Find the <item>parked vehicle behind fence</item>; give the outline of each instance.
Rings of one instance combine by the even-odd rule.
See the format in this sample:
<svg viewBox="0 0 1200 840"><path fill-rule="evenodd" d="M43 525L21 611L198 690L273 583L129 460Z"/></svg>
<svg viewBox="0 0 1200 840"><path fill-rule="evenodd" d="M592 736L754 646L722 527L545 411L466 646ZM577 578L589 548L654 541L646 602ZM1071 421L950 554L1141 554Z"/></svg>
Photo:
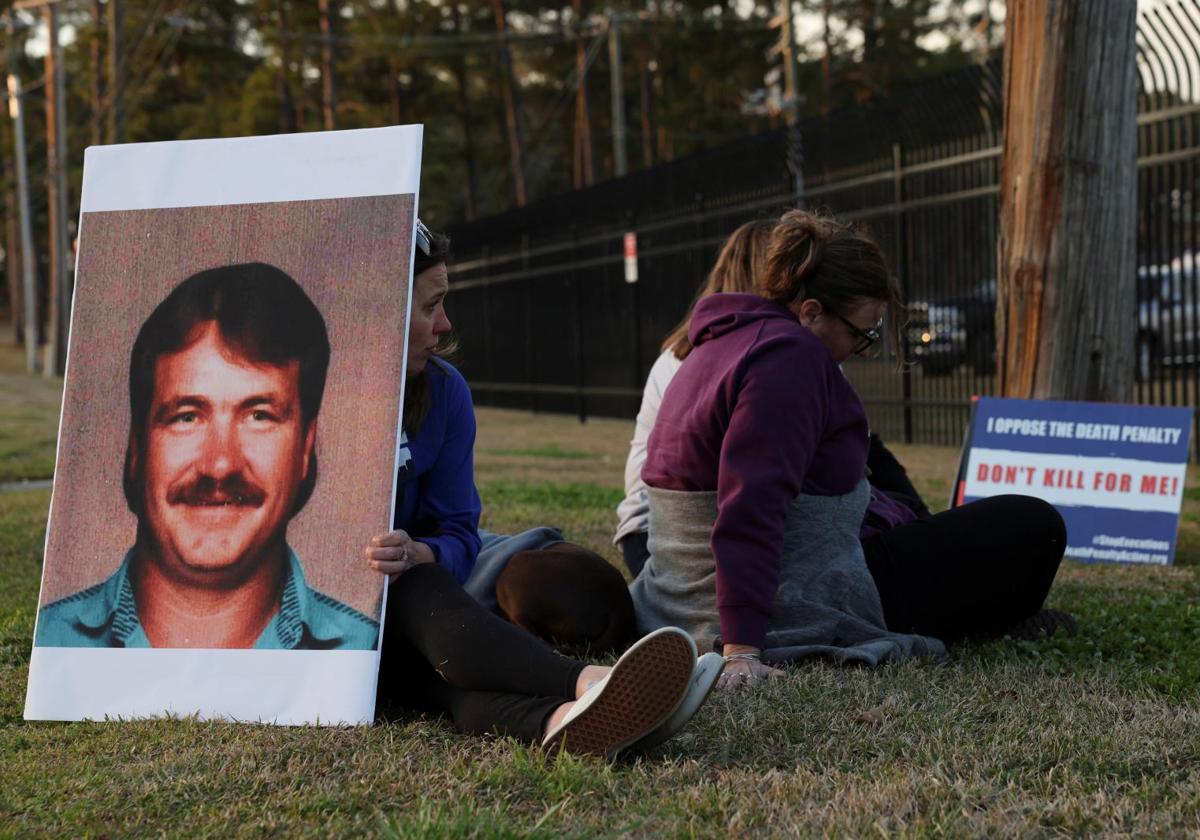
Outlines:
<svg viewBox="0 0 1200 840"><path fill-rule="evenodd" d="M1197 253L1186 251L1166 263L1139 266L1137 270L1136 296L1137 300L1136 375L1138 382L1151 381L1162 369L1191 367L1200 360L1200 279L1197 272ZM988 279L969 294L932 301L917 300L908 304L909 320L905 328L909 357L929 376L947 375L968 363L978 375L986 375L995 372L995 315L996 283Z"/></svg>
<svg viewBox="0 0 1200 840"><path fill-rule="evenodd" d="M1136 372L1139 381L1150 381L1159 369L1194 365L1200 355L1200 297L1198 293L1196 252L1186 251L1166 264L1139 266L1137 273L1138 318Z"/></svg>
<svg viewBox="0 0 1200 840"><path fill-rule="evenodd" d="M926 375L937 376L950 374L963 364L970 364L977 375L987 375L995 372L995 314L996 284L994 279L988 279L967 293L937 301L912 301L908 307L909 320L905 328L905 336L910 360L919 364Z"/></svg>

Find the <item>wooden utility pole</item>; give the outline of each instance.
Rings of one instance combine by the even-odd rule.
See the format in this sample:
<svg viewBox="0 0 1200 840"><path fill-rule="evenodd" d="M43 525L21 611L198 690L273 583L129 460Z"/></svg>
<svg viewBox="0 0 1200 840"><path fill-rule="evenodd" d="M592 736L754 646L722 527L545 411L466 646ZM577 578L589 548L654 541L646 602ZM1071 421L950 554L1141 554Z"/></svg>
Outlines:
<svg viewBox="0 0 1200 840"><path fill-rule="evenodd" d="M1135 310L1136 152L1135 4L1126 0L1008 0L1004 65L1005 107L998 256L997 323L998 394L1009 397L1125 401L1131 398L1134 369Z"/></svg>
<svg viewBox="0 0 1200 840"><path fill-rule="evenodd" d="M769 57L778 54L782 62L784 84L780 106L788 129L788 167L792 175L794 194L794 203L797 208L804 208L803 151L799 115L800 99L797 76L797 50L794 23L794 12L792 0L780 0L778 13L770 22L770 27L778 27L780 31L779 40L769 53Z"/></svg>
<svg viewBox="0 0 1200 840"><path fill-rule="evenodd" d="M337 95L333 41L335 6L337 0L319 0L319 22L321 37L321 62L323 126L327 130L333 130L336 126Z"/></svg>
<svg viewBox="0 0 1200 840"><path fill-rule="evenodd" d="M115 144L124 142L124 119L123 100L124 96L123 23L122 0L106 0L108 35L107 55L108 77L108 141Z"/></svg>
<svg viewBox="0 0 1200 840"><path fill-rule="evenodd" d="M608 17L611 103L613 134L614 174L617 178L626 175L628 170L626 143L626 121L623 62L620 25L621 13L610 11Z"/></svg>
<svg viewBox="0 0 1200 840"><path fill-rule="evenodd" d="M48 45L45 58L47 149L47 186L49 229L49 270L47 335L43 373L47 376L61 375L65 367L67 335L70 317L71 289L71 266L69 262L69 239L67 229L67 162L66 141L65 78L59 41L58 0L19 0L13 5L14 9L41 8L48 37Z"/></svg>
<svg viewBox="0 0 1200 840"><path fill-rule="evenodd" d="M516 206L524 206L527 202L523 155L523 147L520 130L518 106L507 35L506 14L503 0L491 0L491 5L499 38L498 53L501 75L500 83L504 108L505 124L510 150L510 169L513 181L513 194Z"/></svg>
<svg viewBox="0 0 1200 840"><path fill-rule="evenodd" d="M783 93L783 112L789 123L795 118L795 108L789 108L789 103L795 103L798 94L797 77L797 53L792 4L791 0L780 0L778 13L769 22L770 28L779 28L779 40L768 52L769 58L779 54L782 64L784 88Z"/></svg>

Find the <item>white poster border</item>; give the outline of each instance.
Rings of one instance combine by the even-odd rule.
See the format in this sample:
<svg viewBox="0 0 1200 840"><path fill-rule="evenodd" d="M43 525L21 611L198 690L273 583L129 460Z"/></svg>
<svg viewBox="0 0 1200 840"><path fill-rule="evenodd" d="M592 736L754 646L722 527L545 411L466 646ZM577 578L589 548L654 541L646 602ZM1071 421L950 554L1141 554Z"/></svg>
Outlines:
<svg viewBox="0 0 1200 840"><path fill-rule="evenodd" d="M26 720L93 720L177 716L290 725L343 725L373 723L384 614L380 614L380 640L372 651L319 651L68 648L33 646L24 714ZM92 212L282 202L403 194L414 195L414 214L418 208L423 125L343 131L91 147L86 150L79 232L83 234L83 213ZM400 429L396 430L395 458L400 454ZM411 312L411 246L408 300Z"/></svg>

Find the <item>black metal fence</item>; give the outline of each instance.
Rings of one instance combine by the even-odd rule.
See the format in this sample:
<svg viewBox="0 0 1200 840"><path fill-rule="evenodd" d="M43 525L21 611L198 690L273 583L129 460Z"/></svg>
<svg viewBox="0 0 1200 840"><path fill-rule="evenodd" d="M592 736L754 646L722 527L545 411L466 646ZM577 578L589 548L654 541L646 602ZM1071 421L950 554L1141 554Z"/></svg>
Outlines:
<svg viewBox="0 0 1200 840"><path fill-rule="evenodd" d="M805 203L866 223L889 257L909 302L909 322L901 329L911 363L900 373L883 361L855 360L846 369L868 407L873 427L890 440L953 445L960 443L972 395L993 393L995 272L1002 106L998 60L910 90L869 108L802 123L803 178L792 178L787 130L749 137L710 152L452 229L457 256L451 313L462 343L460 362L479 403L536 410L633 417L645 377L663 337L682 316L729 231L750 218L776 214L795 204L800 183ZM1139 149L1138 312L1137 400L1148 403L1193 405L1200 390L1200 292L1197 268L1197 159L1200 155L1200 90L1200 0L1165 0L1139 14ZM623 236L638 234L638 282L624 282Z"/></svg>

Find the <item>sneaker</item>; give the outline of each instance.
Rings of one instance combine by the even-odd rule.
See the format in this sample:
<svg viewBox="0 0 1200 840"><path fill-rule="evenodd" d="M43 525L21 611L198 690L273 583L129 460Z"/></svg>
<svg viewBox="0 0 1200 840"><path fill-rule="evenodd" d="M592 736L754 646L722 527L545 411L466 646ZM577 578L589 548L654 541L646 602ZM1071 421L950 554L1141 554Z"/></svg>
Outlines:
<svg viewBox="0 0 1200 840"><path fill-rule="evenodd" d="M696 662L687 691L679 705L668 719L634 745L639 750L650 749L668 740L678 733L702 706L715 686L724 666L724 657L717 653L709 652L700 657Z"/></svg>
<svg viewBox="0 0 1200 840"><path fill-rule="evenodd" d="M695 643L687 633L677 628L667 626L648 634L626 651L609 673L580 697L558 726L546 734L541 745L553 754L564 748L573 753L596 755L612 761L625 748L652 732L674 712L688 692L692 680L696 655Z"/></svg>

